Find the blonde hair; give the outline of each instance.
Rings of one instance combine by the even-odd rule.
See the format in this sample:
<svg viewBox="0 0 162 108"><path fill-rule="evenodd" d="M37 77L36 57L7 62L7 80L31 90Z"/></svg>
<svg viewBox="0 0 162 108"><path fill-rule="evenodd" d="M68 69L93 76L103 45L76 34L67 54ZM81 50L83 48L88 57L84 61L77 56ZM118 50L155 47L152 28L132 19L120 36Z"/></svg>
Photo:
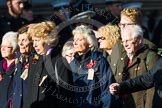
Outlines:
<svg viewBox="0 0 162 108"><path fill-rule="evenodd" d="M30 27L29 26L28 33L29 34L31 35L29 36L36 37L41 37L46 38L55 26L56 26L55 23L54 23L50 21L46 21L46 22L37 23L33 25Z"/></svg>
<svg viewBox="0 0 162 108"><path fill-rule="evenodd" d="M58 42L58 38L57 33L58 35L56 28L55 30L56 24L54 22L50 21L45 21L43 22L34 24L31 26L29 28L27 33L32 37L40 37L44 38L44 42L47 44L55 46L54 42L55 43L57 44Z"/></svg>
<svg viewBox="0 0 162 108"><path fill-rule="evenodd" d="M106 25L99 28L98 31L101 35L102 33L102 37L103 36L108 40L110 41L112 46L116 43L121 41L121 37L120 33L119 28L117 25L113 25L109 23L109 24Z"/></svg>
<svg viewBox="0 0 162 108"><path fill-rule="evenodd" d="M141 24L142 17L142 13L140 9L136 8L126 8L122 10L121 13L121 17L123 15L128 17L128 19L129 17L131 21L138 24Z"/></svg>

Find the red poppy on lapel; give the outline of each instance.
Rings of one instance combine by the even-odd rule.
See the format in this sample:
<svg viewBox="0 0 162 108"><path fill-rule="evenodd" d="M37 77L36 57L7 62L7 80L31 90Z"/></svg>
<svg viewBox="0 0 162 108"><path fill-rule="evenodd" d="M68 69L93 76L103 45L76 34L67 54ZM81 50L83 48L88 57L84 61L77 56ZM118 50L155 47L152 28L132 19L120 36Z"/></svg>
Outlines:
<svg viewBox="0 0 162 108"><path fill-rule="evenodd" d="M38 61L39 57L39 56L35 54L32 60L32 63L36 63Z"/></svg>
<svg viewBox="0 0 162 108"><path fill-rule="evenodd" d="M28 63L26 64L25 65L25 69L29 69L29 63Z"/></svg>
<svg viewBox="0 0 162 108"><path fill-rule="evenodd" d="M2 74L0 74L0 81L2 81Z"/></svg>
<svg viewBox="0 0 162 108"><path fill-rule="evenodd" d="M96 61L92 61L92 59L88 65L87 63L86 67L89 69L93 67L96 63Z"/></svg>

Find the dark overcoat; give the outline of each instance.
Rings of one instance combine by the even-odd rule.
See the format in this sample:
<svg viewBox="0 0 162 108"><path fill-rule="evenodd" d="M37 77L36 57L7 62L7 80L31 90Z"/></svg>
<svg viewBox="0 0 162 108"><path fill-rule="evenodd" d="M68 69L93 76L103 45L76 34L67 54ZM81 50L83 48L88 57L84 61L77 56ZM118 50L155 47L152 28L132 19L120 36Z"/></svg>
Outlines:
<svg viewBox="0 0 162 108"><path fill-rule="evenodd" d="M33 57L33 59L31 59L29 67L29 68L28 87L26 101L23 107L24 108L54 108L52 107L59 108L71 108L70 106L70 102L68 102L68 101L70 97L68 96L71 96L69 91L63 87L65 86L58 83L62 81L67 84L68 84L72 83L71 78L72 77L71 72L65 65L62 57L58 55L57 50L58 49L53 49L51 54L49 55L45 55L43 56L39 55L39 58L36 62Z"/></svg>
<svg viewBox="0 0 162 108"><path fill-rule="evenodd" d="M0 108L4 108L4 104L6 106L8 102L8 101L10 98L11 93L13 84L13 79L15 68L15 64L13 64L7 72L4 71L2 67L2 64L4 60L1 60L0 63L0 75L2 76L2 80L0 82Z"/></svg>
<svg viewBox="0 0 162 108"><path fill-rule="evenodd" d="M27 68L28 71L28 65L27 67L29 59L27 56L27 58L23 57L21 53L17 53L15 63L15 72L13 80L13 85L11 97L12 99L12 108L22 108L25 99L24 99L26 95L27 91L27 82L28 78L27 77L23 79L22 77L21 77L23 73L24 73Z"/></svg>
<svg viewBox="0 0 162 108"><path fill-rule="evenodd" d="M109 92L109 85L114 82L115 82L115 80L111 69L110 66L107 61L100 52L94 51L88 51L88 52L82 55L83 56L78 56L76 53L74 60L70 63L71 69L72 67L74 85L76 86L76 89L74 93L75 95L76 100L78 100L78 102L74 103L74 107L77 108L110 108L115 99ZM92 79L88 79L89 74L91 69L93 70L94 74L93 78Z"/></svg>
<svg viewBox="0 0 162 108"><path fill-rule="evenodd" d="M16 18L13 17L7 13L6 13L0 16L0 29L1 27L0 31L0 35L3 36L6 32L10 31L14 31L17 32L17 30L21 28L23 26L29 23L28 22L28 21L20 17ZM3 37L0 38L1 40L2 38Z"/></svg>

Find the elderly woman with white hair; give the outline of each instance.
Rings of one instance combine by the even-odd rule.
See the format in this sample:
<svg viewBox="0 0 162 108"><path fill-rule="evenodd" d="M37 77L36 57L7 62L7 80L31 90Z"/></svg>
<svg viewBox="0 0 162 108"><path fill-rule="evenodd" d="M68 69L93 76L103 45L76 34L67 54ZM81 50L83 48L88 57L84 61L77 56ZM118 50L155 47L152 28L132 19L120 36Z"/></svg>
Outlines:
<svg viewBox="0 0 162 108"><path fill-rule="evenodd" d="M74 52L73 41L67 41L64 45L62 51L62 55L67 61L69 64L73 59L75 57L73 57L75 50Z"/></svg>
<svg viewBox="0 0 162 108"><path fill-rule="evenodd" d="M73 74L73 79L75 88L74 91L75 95L75 99L79 101L74 103L74 107L81 108L110 108L113 102L114 104L114 96L113 98L110 94L108 88L109 84L110 84L115 81L109 64L106 59L107 58L104 58L102 53L97 51L96 49L98 48L97 40L94 34L93 30L86 26L80 25L82 26L77 26L73 31L74 38L74 42L73 42L75 53L73 61L70 64Z"/></svg>
<svg viewBox="0 0 162 108"><path fill-rule="evenodd" d="M1 46L1 53L3 60L0 61L0 108L3 108L5 104L7 104L8 99L9 101L9 96L11 92L13 83L13 78L15 70L15 57L17 50L18 52L17 37L17 32L15 32L9 31L11 32L8 32L3 36Z"/></svg>

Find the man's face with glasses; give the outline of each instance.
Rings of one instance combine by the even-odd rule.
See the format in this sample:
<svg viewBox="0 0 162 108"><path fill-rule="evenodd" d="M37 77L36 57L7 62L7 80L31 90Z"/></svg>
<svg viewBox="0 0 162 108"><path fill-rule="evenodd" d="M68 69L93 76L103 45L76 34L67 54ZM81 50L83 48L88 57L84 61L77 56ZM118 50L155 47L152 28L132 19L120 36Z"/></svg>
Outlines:
<svg viewBox="0 0 162 108"><path fill-rule="evenodd" d="M121 38L122 36L122 43L124 47L124 48L128 54L134 55L137 51L138 50L140 49L141 43L141 38L140 37L134 38L133 38L131 33L129 32L122 34Z"/></svg>
<svg viewBox="0 0 162 108"><path fill-rule="evenodd" d="M119 25L120 29L123 29L125 26L130 25L135 25L136 23L132 21L131 20L130 18L124 15L122 15L120 21Z"/></svg>

